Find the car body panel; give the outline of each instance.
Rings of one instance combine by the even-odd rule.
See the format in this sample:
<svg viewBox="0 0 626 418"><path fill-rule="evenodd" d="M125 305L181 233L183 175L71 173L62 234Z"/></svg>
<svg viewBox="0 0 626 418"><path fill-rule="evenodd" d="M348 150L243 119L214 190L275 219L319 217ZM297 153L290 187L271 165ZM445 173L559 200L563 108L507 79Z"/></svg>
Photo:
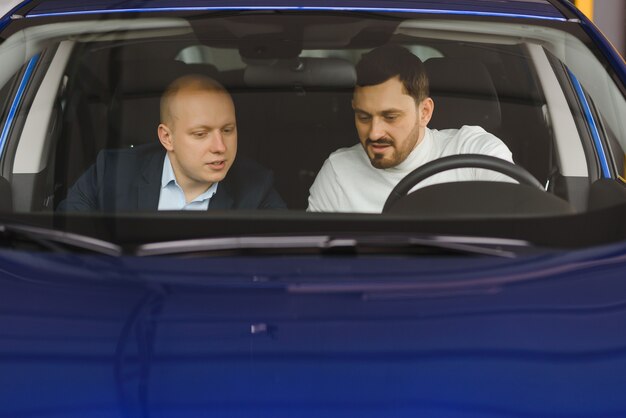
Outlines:
<svg viewBox="0 0 626 418"><path fill-rule="evenodd" d="M2 156L9 132L14 123L14 119L21 104L26 87L31 78L35 66L39 57L38 55L31 59L19 84L17 91L9 109L6 121L0 134L0 156Z"/></svg>
<svg viewBox="0 0 626 418"><path fill-rule="evenodd" d="M256 0L239 0L235 1L213 0L192 0L174 1L170 0L148 1L131 1L123 2L107 0L101 0L82 4L78 8L73 1L58 1L50 4L44 3L37 5L28 12L25 16L31 16L68 13L91 13L99 11L139 10L146 9L156 10L161 9L179 9L241 8L321 8L342 8L381 9L380 1L368 0L351 0L339 1L321 0L307 1L295 3L291 0L277 0L270 3L263 3ZM457 0L444 2L429 0L406 0L404 1L385 1L382 9L397 10L417 10L439 12L467 12L492 13L518 15L529 15L544 18L563 18L562 14L546 0L516 0L504 2L498 2L479 0Z"/></svg>
<svg viewBox="0 0 626 418"><path fill-rule="evenodd" d="M623 272L626 267L626 247L622 244L571 253L539 253L510 263L499 259L452 259L393 257L383 260L376 257L321 259L317 257L196 259L174 264L168 259L57 256L1 251L3 304L0 326L0 363L3 367L0 412L5 416L177 416L348 416L413 416L417 412L433 416L549 416L558 411L558 416L621 416L626 410L622 389L626 383L626 346ZM423 285L414 291L342 291L302 290L307 283L382 284L386 282ZM449 287L466 281L469 270L476 281L493 278L492 285Z"/></svg>

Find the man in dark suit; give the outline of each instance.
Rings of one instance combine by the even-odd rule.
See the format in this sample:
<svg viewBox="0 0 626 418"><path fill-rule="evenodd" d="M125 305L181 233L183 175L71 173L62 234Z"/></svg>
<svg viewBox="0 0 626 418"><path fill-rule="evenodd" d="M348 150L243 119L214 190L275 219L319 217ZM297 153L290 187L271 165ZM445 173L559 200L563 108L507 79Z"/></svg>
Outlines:
<svg viewBox="0 0 626 418"><path fill-rule="evenodd" d="M58 206L61 211L133 211L235 209L274 209L285 208L285 204L273 187L273 178L271 172L252 161L241 158L235 159L237 150L237 131L234 104L228 92L216 81L207 77L194 75L179 78L168 87L161 99L161 124L157 127L160 144L148 145L128 149L100 151L96 161L69 190L67 198Z"/></svg>

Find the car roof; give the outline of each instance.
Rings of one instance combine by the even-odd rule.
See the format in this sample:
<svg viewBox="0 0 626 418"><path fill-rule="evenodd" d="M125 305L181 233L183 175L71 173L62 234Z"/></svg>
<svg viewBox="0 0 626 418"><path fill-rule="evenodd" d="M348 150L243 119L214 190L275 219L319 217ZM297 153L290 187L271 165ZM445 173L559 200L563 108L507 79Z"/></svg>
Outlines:
<svg viewBox="0 0 626 418"><path fill-rule="evenodd" d="M24 2L19 14L28 17L75 14L110 13L115 12L180 10L189 9L196 10L258 8L278 9L369 9L395 11L415 11L427 13L439 13L493 15L561 20L565 18L562 11L549 0L405 0L401 1L391 0L297 0L267 0L263 1L255 0L150 0L146 1L130 0L94 0L87 2L77 0L31 1Z"/></svg>

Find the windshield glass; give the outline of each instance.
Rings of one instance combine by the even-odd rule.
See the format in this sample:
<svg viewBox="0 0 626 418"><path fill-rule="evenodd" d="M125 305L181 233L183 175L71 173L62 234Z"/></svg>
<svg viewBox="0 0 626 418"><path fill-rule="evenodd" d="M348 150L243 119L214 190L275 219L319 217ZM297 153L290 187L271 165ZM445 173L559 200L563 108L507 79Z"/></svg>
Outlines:
<svg viewBox="0 0 626 418"><path fill-rule="evenodd" d="M169 238L185 239L201 223L221 233L242 234L254 222L264 221L268 231L342 231L341 222L352 219L397 225L404 219L435 225L452 225L446 232L468 233L475 221L500 220L501 224L485 234L516 238L509 230L529 219L564 219L619 204L624 198L595 191L604 180L625 176L626 106L624 88L576 23L477 17L440 18L434 15L314 11L308 12L231 12L209 13L108 15L100 20L97 16L25 19L6 28L0 50L0 109L1 113L0 162L3 219L25 215L44 216L59 230L75 221L73 231L93 235L93 219L117 219L132 223L157 217L168 220ZM153 231L134 231L136 242L151 242Z"/></svg>

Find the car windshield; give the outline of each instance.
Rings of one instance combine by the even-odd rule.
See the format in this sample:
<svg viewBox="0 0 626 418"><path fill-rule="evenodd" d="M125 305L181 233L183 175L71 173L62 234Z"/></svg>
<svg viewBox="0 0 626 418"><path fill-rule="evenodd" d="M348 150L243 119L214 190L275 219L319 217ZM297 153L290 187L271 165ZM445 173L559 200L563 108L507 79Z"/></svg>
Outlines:
<svg viewBox="0 0 626 418"><path fill-rule="evenodd" d="M3 29L0 47L0 140L1 208L3 223L21 222L117 242L138 244L209 237L361 233L468 235L522 240L544 245L589 245L623 238L623 231L614 229L610 210L624 203L620 180L625 174L626 104L624 85L579 24L564 19L349 10L243 10L189 11L39 15L14 20Z"/></svg>

